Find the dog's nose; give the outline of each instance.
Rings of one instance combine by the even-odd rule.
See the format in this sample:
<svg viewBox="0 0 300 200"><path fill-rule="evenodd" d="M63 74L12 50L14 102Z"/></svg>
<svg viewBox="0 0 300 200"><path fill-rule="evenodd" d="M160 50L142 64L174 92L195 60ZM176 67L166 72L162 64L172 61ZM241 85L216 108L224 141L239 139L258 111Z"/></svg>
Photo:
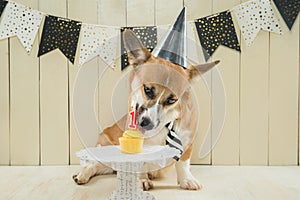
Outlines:
<svg viewBox="0 0 300 200"><path fill-rule="evenodd" d="M145 117L143 117L140 124L141 127L147 130L151 130L154 126L150 119L151 118Z"/></svg>
<svg viewBox="0 0 300 200"><path fill-rule="evenodd" d="M144 127L148 126L151 122L149 118L144 117L143 116L142 121L140 125L143 127Z"/></svg>

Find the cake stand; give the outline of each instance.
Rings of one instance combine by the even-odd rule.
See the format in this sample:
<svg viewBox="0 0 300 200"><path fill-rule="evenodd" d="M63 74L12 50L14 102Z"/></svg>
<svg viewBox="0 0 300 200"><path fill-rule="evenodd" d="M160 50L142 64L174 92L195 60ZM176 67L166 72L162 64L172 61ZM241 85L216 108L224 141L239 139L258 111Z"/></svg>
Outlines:
<svg viewBox="0 0 300 200"><path fill-rule="evenodd" d="M100 146L92 148L87 148L80 151L75 154L80 158L82 164L91 160L94 161L98 161L110 167L117 172L117 189L110 195L109 200L155 200L154 196L149 193L143 191L140 185L139 174L144 173L150 170L157 170L167 166L167 160L179 154L179 150L172 148L168 146L150 145L143 145L143 152L138 154L127 154L121 153L119 146ZM146 163L152 164L144 168Z"/></svg>

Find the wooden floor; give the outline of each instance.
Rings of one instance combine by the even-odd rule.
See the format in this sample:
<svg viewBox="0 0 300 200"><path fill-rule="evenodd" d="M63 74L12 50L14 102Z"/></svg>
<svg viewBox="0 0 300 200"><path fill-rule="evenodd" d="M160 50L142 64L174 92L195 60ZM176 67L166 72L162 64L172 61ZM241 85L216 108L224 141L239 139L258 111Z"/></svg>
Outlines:
<svg viewBox="0 0 300 200"><path fill-rule="evenodd" d="M276 200L285 200L300 199L300 167L254 167L192 166L192 173L200 180L204 187L201 191L185 191L180 189L176 184L175 170L169 171L165 178L154 182L156 188L150 191L158 200L163 199L181 200L190 199L200 200L213 199L229 200L240 199L245 200L249 199ZM81 186L76 185L71 178L72 173L80 168L77 166L46 166L40 167L0 167L0 200L15 199L56 199L64 199L68 200L75 199L98 199L96 200L106 199L116 186L116 175L101 176L93 178L88 184Z"/></svg>

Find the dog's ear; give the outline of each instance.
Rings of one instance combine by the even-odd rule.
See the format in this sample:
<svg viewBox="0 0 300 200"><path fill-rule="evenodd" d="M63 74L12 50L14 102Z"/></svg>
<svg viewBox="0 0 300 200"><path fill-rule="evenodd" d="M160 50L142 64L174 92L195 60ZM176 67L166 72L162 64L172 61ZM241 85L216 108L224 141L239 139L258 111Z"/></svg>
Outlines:
<svg viewBox="0 0 300 200"><path fill-rule="evenodd" d="M208 63L194 66L190 66L187 68L188 76L189 74L189 79L193 79L193 78L203 74L211 69L219 63L221 62L218 60L210 63Z"/></svg>
<svg viewBox="0 0 300 200"><path fill-rule="evenodd" d="M132 31L128 29L126 29L123 34L124 41L124 45L127 51L129 62L129 63L135 67L136 66L144 63L151 57L151 53L144 47L142 43Z"/></svg>

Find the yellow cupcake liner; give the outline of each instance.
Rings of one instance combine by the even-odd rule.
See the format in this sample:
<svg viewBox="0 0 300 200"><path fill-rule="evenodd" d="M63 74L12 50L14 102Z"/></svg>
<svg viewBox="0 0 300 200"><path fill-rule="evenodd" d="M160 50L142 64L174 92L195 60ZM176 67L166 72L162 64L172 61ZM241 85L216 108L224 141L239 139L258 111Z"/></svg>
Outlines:
<svg viewBox="0 0 300 200"><path fill-rule="evenodd" d="M145 141L141 138L136 138L120 137L119 140L121 152L124 153L130 154L141 153L142 151L143 145L143 141Z"/></svg>

